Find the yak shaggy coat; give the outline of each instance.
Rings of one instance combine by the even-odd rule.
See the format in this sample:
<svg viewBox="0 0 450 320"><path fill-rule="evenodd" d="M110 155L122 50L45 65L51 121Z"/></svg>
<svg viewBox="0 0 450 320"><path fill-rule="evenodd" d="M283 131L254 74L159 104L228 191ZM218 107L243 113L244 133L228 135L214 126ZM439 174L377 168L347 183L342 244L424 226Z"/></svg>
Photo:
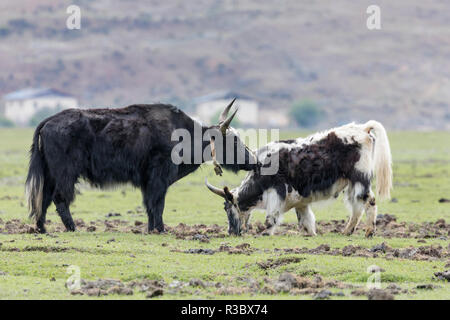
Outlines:
<svg viewBox="0 0 450 320"><path fill-rule="evenodd" d="M266 209L267 233L272 234L286 211L295 207L300 227L304 227L310 235L316 235L315 218L311 208L311 203L338 197L340 192L345 191L346 195L345 199L352 211L351 217L345 230L346 235L353 233L364 210L367 216L366 236L370 236L374 233L377 208L374 194L371 189L371 179L375 174L377 179L376 192L380 199L389 198L392 185L391 154L388 140L385 129L379 122L371 121L364 124L350 124L315 134L305 138L273 142L258 150L259 161L264 164L276 155L279 160L279 171L274 175L267 176L249 173L239 187L230 191L226 186L223 191L208 184L210 190L226 198L225 208L229 221L229 232L238 234L246 228L252 209Z"/></svg>
<svg viewBox="0 0 450 320"><path fill-rule="evenodd" d="M129 183L141 189L148 216L148 230L164 231L162 216L167 189L173 183L199 168L200 164L193 160L188 163L174 164L171 158L171 152L178 141L172 141L171 136L175 129L188 130L195 139L194 127L202 133L212 130L223 132L223 138L235 138L235 148L240 148L243 144L228 127L236 111L227 119L232 102L221 115L222 122L218 126L205 127L192 119L176 107L162 104L144 105L133 105L125 108L111 109L90 109L86 110L74 109L65 110L45 120L36 128L31 149L31 156L26 188L31 215L35 218L39 232L45 232L46 211L53 200L56 209L68 231L74 231L75 227L69 208L75 197L75 185L81 177L93 185L101 188L116 184ZM227 164L223 163L224 168L235 171L255 169L255 165L231 163ZM211 141L198 137L202 151L209 147ZM249 149L245 149L247 158L250 158ZM201 158L201 162L210 160Z"/></svg>

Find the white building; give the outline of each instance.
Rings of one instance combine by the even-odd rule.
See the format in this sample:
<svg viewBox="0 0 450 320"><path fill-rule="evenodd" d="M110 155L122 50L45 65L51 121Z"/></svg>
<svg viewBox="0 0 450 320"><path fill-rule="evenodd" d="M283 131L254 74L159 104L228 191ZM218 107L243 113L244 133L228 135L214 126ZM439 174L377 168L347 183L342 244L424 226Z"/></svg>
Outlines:
<svg viewBox="0 0 450 320"><path fill-rule="evenodd" d="M240 124L247 127L257 127L259 123L259 104L250 98L230 91L221 91L200 97L194 100L196 116L199 119L204 123L209 124L213 124L212 121L235 97L237 99L233 107L239 106L239 110L236 117Z"/></svg>
<svg viewBox="0 0 450 320"><path fill-rule="evenodd" d="M18 125L27 125L32 117L39 111L43 109L49 109L58 112L64 109L73 108L77 108L78 104L77 99L66 93L64 93L55 89L47 88L29 88L16 91L8 94L3 97L4 105L3 112L5 117Z"/></svg>

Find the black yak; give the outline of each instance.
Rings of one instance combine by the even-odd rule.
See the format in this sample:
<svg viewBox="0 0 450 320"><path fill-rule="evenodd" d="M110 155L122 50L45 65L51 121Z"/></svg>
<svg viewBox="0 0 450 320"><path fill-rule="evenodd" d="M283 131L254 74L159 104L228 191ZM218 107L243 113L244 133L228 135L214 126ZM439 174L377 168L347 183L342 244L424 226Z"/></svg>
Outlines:
<svg viewBox="0 0 450 320"><path fill-rule="evenodd" d="M211 191L225 199L225 209L229 222L229 233L238 235L248 228L248 222L253 209L266 209L266 234L272 234L281 220L284 213L292 208L296 210L299 226L305 228L309 235L316 235L315 218L310 205L317 201L336 198L343 190L346 194L345 199L353 213L343 233L349 235L353 233L364 210L367 216L366 237L374 235L377 210L375 195L371 189L371 178L376 174L376 192L379 199L389 198L392 185L391 152L385 129L380 123L372 120L364 124L350 124L312 135L306 138L274 142L258 150L257 155L259 160L264 166L271 161L278 161L278 172L274 175L262 175L250 172L240 186L230 191L227 187L223 189L212 186L206 180L206 185Z"/></svg>
<svg viewBox="0 0 450 320"><path fill-rule="evenodd" d="M46 119L37 126L33 139L28 176L26 182L26 187L30 216L35 219L38 231L42 233L46 232L45 226L46 212L52 201L67 230L74 231L75 227L69 208L75 197L75 184L82 178L99 188L122 183L129 183L141 189L148 216L148 230L165 231L162 217L167 189L173 183L196 170L202 163L211 159L211 132L217 132L222 138L234 141L231 150L235 155L231 163L222 162L223 168L235 171L242 170L252 170L257 168L254 156L229 125L237 110L227 117L234 100L221 113L219 125L208 127L202 125L174 106L161 104L135 105L117 109L68 109ZM195 159L192 152L192 161L185 161L176 164L172 161L171 152L178 142L173 140L172 135L178 129L190 133L194 138L189 142L193 148L197 145L208 155ZM240 151L246 157L244 162L235 161ZM225 148L218 150L222 159L226 159ZM199 131L201 136L195 136L194 131Z"/></svg>

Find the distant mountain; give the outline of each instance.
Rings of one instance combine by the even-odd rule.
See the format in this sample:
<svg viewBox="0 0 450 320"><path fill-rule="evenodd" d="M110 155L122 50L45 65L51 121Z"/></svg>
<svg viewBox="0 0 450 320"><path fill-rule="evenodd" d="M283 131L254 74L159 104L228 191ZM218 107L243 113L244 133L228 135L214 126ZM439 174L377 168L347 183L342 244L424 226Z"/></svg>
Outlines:
<svg viewBox="0 0 450 320"><path fill-rule="evenodd" d="M437 0L424 1L414 0L376 0L381 9L382 29L370 31L366 27L366 9L373 1L344 0L340 1L271 1L267 0L241 1L184 1L180 0L136 1L72 1L81 7L81 30L67 30L66 25L66 3L56 0L22 0L0 3L0 95L26 87L54 87L73 94L86 106L121 106L133 103L171 102L188 109L194 98L220 90L234 90L258 99L262 107L285 111L296 101L306 99L317 101L326 110L326 117L320 126L324 127L352 121L363 121L371 118L380 120L390 129L450 129L450 2Z"/></svg>

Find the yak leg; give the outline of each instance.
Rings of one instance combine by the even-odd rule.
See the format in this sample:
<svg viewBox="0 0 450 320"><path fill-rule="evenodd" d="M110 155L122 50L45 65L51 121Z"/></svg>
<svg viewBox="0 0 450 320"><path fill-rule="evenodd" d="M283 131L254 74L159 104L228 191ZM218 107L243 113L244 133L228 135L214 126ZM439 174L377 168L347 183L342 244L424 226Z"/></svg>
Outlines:
<svg viewBox="0 0 450 320"><path fill-rule="evenodd" d="M251 213L249 212L245 215L243 223L243 231L247 232L251 227L249 223L250 217L251 217Z"/></svg>
<svg viewBox="0 0 450 320"><path fill-rule="evenodd" d="M158 202L153 209L154 222L154 226L158 232L164 232L164 225L162 216L163 214L165 203L165 197L166 193L164 191L164 195L162 195Z"/></svg>
<svg viewBox="0 0 450 320"><path fill-rule="evenodd" d="M310 206L305 206L307 207L302 207L296 208L296 212L298 220L299 225L300 229L303 226L306 230L309 236L316 236L316 232L315 217L313 212L312 211Z"/></svg>
<svg viewBox="0 0 450 320"><path fill-rule="evenodd" d="M67 231L75 231L75 225L71 216L69 208L70 201L66 200L68 198L66 198L60 194L57 193L53 200L55 204L56 208L57 211Z"/></svg>
<svg viewBox="0 0 450 320"><path fill-rule="evenodd" d="M154 228L159 232L164 232L164 227L162 215L164 210L166 193L169 186L169 182L173 180L177 172L173 168L170 163L164 163L159 166L154 168L151 173L144 195L144 200L147 210L149 220L148 225L148 231L151 232Z"/></svg>
<svg viewBox="0 0 450 320"><path fill-rule="evenodd" d="M276 191L273 191L268 194L267 204L268 203L266 210L266 219L265 224L267 228L263 233L263 235L273 235L274 232L278 224L281 223L282 217L283 212L281 210L282 202Z"/></svg>
<svg viewBox="0 0 450 320"><path fill-rule="evenodd" d="M354 203L356 204L352 204L352 214L344 230L344 234L347 235L352 235L356 228L359 223L361 217L364 210L364 205L360 203Z"/></svg>
<svg viewBox="0 0 450 320"><path fill-rule="evenodd" d="M56 209L67 231L75 231L75 225L72 218L69 208L70 204L74 199L75 189L74 191L74 186L78 178L70 178L72 177L63 173L59 177L58 181L55 185L55 190L53 198L53 201L56 207Z"/></svg>
<svg viewBox="0 0 450 320"><path fill-rule="evenodd" d="M365 200L363 200L364 188L361 183L356 183L356 184L348 188L347 193L347 200L350 205L351 209L351 216L343 232L346 235L351 235L355 230L365 209Z"/></svg>
<svg viewBox="0 0 450 320"><path fill-rule="evenodd" d="M39 233L46 233L45 223L46 219L46 215L48 208L50 205L52 201L54 186L46 179L44 183L43 192L42 211L41 215L37 221L36 224Z"/></svg>
<svg viewBox="0 0 450 320"><path fill-rule="evenodd" d="M148 232L149 232L153 231L154 227L154 219L155 221L153 214L152 194L147 191L147 187L143 187L142 190L143 199L144 205L145 206L148 217Z"/></svg>
<svg viewBox="0 0 450 320"><path fill-rule="evenodd" d="M377 207L374 195L372 191L370 189L370 193L369 196L366 201L365 205L366 219L366 232L365 236L370 237L374 235L376 228Z"/></svg>
<svg viewBox="0 0 450 320"><path fill-rule="evenodd" d="M163 215L165 204L165 199L169 186L174 182L178 180L178 167L171 161L167 161L162 164L159 177L153 183L153 187L157 186L157 191L154 190L154 205L153 212L154 222L154 226L158 232L165 232L163 220Z"/></svg>
<svg viewBox="0 0 450 320"><path fill-rule="evenodd" d="M163 190L156 190L148 196L146 196L144 202L147 210L148 218L148 232L152 232L155 228L159 232L164 232L164 226L162 217L164 209L165 201L165 197L167 189Z"/></svg>
<svg viewBox="0 0 450 320"><path fill-rule="evenodd" d="M265 235L273 235L275 230L277 226L280 222L281 221L279 212L271 212L266 218L265 224L267 228L268 229L264 230L262 234Z"/></svg>

